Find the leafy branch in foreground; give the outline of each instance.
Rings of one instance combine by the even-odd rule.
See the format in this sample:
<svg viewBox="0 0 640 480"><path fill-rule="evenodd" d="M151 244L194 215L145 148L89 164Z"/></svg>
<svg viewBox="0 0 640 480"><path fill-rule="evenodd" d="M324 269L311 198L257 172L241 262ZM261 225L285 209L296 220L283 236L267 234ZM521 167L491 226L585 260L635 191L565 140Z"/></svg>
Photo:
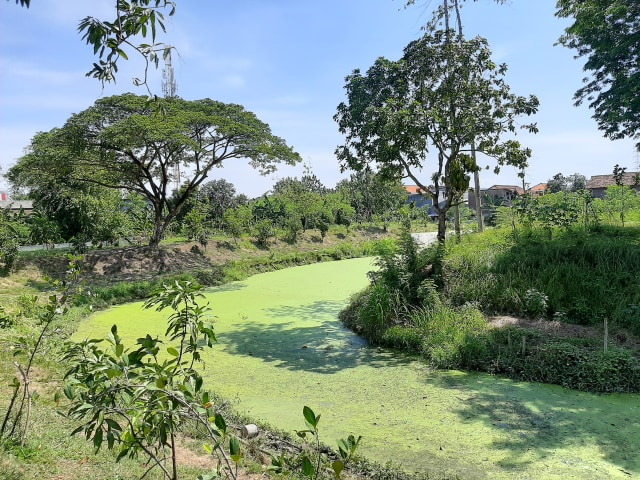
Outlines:
<svg viewBox="0 0 640 480"><path fill-rule="evenodd" d="M62 358L73 365L66 374L64 392L70 403L68 416L83 423L72 434L83 432L98 451L105 443L108 449L120 449L116 461L126 457L134 458L141 454L148 458L150 466L147 472L157 467L167 479L178 480L176 436L181 428L187 425L212 442L205 445L205 450L217 458L217 472L235 480L242 455L239 440L231 432L221 414L215 412L212 397L203 388L203 379L194 368L194 363L201 360L200 352L205 346L210 347L215 339L212 326L205 323L209 308L198 305L200 287L185 281L163 286L144 306L160 310L169 307L175 311L170 317L167 332L170 342L177 341L178 345L164 345L163 341L148 334L143 338L139 338L134 349L126 349L115 325L106 339L91 339L76 343L68 343Z"/></svg>
<svg viewBox="0 0 640 480"><path fill-rule="evenodd" d="M78 31L83 34L82 40L93 47L94 54L98 55L99 59L97 63L93 63L93 68L85 75L98 79L103 83L115 81L119 59L128 60L128 56L125 50L127 47L140 54L145 62L144 75L142 79L135 77L133 81L136 86L145 86L151 96L151 92L147 83L149 66L153 64L157 69L160 58L159 53L165 59L170 55L172 46L156 42L157 31L158 27L165 33L164 16L161 10L170 7L169 16L175 14L175 2L168 0L117 0L116 7L116 20L109 22L89 16L80 21ZM150 33L151 43L134 44L133 39L139 36L146 38Z"/></svg>

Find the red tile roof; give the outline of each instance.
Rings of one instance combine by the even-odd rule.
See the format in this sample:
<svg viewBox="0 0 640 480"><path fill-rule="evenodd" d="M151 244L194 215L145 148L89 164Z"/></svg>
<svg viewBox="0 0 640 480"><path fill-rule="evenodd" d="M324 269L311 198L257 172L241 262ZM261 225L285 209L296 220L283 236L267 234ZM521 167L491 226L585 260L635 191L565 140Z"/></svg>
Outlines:
<svg viewBox="0 0 640 480"><path fill-rule="evenodd" d="M543 193L546 191L547 187L547 183L540 183L530 188L529 191L531 193L539 193L537 192Z"/></svg>
<svg viewBox="0 0 640 480"><path fill-rule="evenodd" d="M421 194L425 193L420 189L420 187L413 185L403 185L408 194Z"/></svg>

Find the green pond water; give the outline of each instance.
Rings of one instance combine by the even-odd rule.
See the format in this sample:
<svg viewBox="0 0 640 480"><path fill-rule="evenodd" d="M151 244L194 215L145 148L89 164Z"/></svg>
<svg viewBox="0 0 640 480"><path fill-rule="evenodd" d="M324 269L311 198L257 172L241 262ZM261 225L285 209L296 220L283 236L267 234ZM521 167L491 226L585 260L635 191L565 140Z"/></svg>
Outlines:
<svg viewBox="0 0 640 480"><path fill-rule="evenodd" d="M640 478L640 395L593 395L547 385L518 382L483 374L433 371L418 359L367 346L366 342L344 329L336 316L352 294L368 284L366 273L372 269L372 259L356 259L305 266L259 275L205 292L214 313L218 343L206 355L203 371L207 388L235 402L236 409L288 432L305 428L301 410L306 404L323 416L320 423L321 441L330 445L351 433L363 436L360 453L381 463L391 462L407 470L455 475L461 478L576 479ZM147 332L162 336L168 312L143 311L139 302L97 313L82 324L75 338L106 336L112 324L117 324L121 335L131 341Z"/></svg>

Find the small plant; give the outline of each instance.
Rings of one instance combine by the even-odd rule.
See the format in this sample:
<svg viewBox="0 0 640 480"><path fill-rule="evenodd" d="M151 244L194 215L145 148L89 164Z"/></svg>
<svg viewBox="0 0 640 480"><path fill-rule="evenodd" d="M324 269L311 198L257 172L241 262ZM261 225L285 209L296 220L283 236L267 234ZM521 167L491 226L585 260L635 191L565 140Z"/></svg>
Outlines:
<svg viewBox="0 0 640 480"><path fill-rule="evenodd" d="M15 320L13 316L7 313L5 309L1 304L0 306L0 329L10 328L11 327L15 324Z"/></svg>
<svg viewBox="0 0 640 480"><path fill-rule="evenodd" d="M268 247L269 243L269 239L275 235L273 223L269 220L264 219L257 222L254 227L254 234L257 243L260 247L264 248Z"/></svg>
<svg viewBox="0 0 640 480"><path fill-rule="evenodd" d="M332 474L335 479L339 479L347 463L353 460L362 437L360 436L356 439L353 435L349 435L347 439L338 439L338 452L335 458L329 459L323 454L319 434L318 426L321 415L316 415L310 407L304 405L303 412L306 426L305 430L295 431L299 438L306 439L309 434L315 439L309 450L304 450L299 457L297 462L283 454L277 456L272 454L270 470L277 474L284 473L287 467L293 469L295 465L299 465L304 475L312 480L316 480L321 477L323 472L328 469L325 465L330 464Z"/></svg>
<svg viewBox="0 0 640 480"><path fill-rule="evenodd" d="M71 290L81 271L78 267L81 257L70 255L68 257L69 263L65 282L53 282L54 287L58 288L58 293L50 294L48 304L41 309L37 307L37 297L28 295L22 295L19 302L23 308L28 308L28 314L37 316L41 326L40 332L35 340L21 337L19 341L28 357L26 366L14 361L20 377L15 377L10 385L14 390L0 429L0 439L12 438L21 425L24 414L24 424L20 438L20 447L24 447L28 435L32 402L37 399L38 393L30 389L30 373L36 355L42 346L50 327L55 320L68 311L68 302L70 297L78 295ZM22 354L24 350L20 349L15 352L16 355Z"/></svg>
<svg viewBox="0 0 640 480"><path fill-rule="evenodd" d="M522 299L523 306L525 313L533 317L545 316L548 308L548 297L543 293L535 289L528 289L525 293Z"/></svg>
<svg viewBox="0 0 640 480"><path fill-rule="evenodd" d="M73 366L66 372L64 392L70 403L67 416L82 422L71 434L83 432L92 441L97 452L105 443L108 449L119 449L116 462L127 456L133 458L140 454L147 456L150 464L148 471L158 467L167 479L178 480L176 435L181 427L188 424L211 441L203 447L218 459L218 474L222 473L231 478L237 478L237 469L242 457L238 439L232 435L220 413L215 412L212 398L203 388L203 379L193 366L201 360L201 350L216 341L212 326L205 322L209 308L198 304L201 287L186 281L177 281L170 285L164 285L145 303L145 307L160 310L170 307L173 311L169 318L166 333L170 341L178 344L164 346L162 341L149 335L138 339L134 349L126 349L115 325L106 339L94 339L67 344L63 358Z"/></svg>

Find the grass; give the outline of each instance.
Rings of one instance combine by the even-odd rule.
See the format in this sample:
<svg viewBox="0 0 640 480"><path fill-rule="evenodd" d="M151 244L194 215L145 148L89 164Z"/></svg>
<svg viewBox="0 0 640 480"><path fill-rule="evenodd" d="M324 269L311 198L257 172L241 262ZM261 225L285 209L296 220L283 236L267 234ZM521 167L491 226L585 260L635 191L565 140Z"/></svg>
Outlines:
<svg viewBox="0 0 640 480"><path fill-rule="evenodd" d="M640 305L640 227L630 228L602 227L589 233L583 230L559 231L549 240L543 232L517 236L507 230L494 230L467 238L462 243L449 247L443 267L445 294L456 306L469 302L477 302L485 312L529 316L541 316L567 322L600 327L606 317L613 328L626 329L632 334L640 336L640 316L635 307Z"/></svg>

